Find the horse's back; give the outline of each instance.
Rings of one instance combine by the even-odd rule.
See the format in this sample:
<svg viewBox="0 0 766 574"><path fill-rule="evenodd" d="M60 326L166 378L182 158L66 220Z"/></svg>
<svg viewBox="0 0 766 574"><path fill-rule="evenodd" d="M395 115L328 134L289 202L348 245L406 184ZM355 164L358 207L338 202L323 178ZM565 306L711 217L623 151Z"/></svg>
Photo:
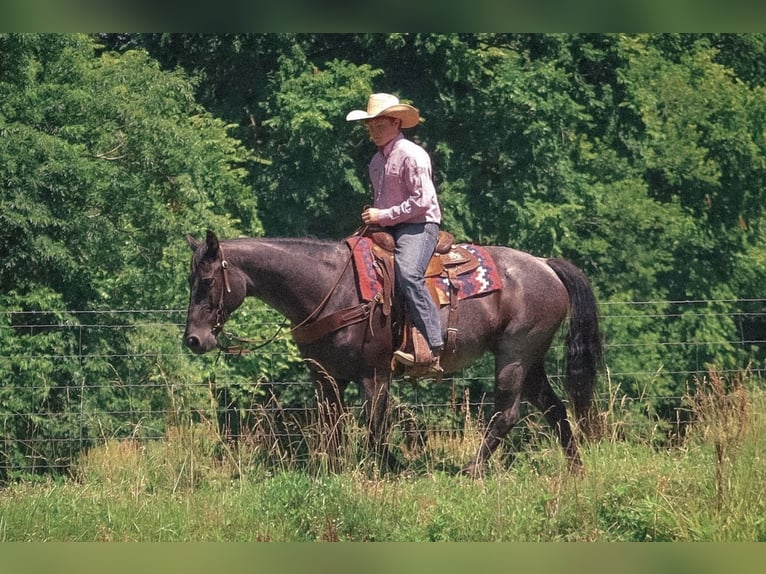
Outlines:
<svg viewBox="0 0 766 574"><path fill-rule="evenodd" d="M502 278L509 286L514 285L527 288L552 289L558 290L563 289L563 285L558 279L557 275L547 263L545 258L537 256L527 252L508 247L498 246L489 246L485 248L491 255ZM547 296L554 293L546 293Z"/></svg>
<svg viewBox="0 0 766 574"><path fill-rule="evenodd" d="M488 246L487 249L494 261L503 284L502 297L502 305L506 313L517 321L541 321L549 319L556 323L560 322L566 315L568 308L568 294L564 285L550 266L546 263L546 259L514 248L498 246Z"/></svg>

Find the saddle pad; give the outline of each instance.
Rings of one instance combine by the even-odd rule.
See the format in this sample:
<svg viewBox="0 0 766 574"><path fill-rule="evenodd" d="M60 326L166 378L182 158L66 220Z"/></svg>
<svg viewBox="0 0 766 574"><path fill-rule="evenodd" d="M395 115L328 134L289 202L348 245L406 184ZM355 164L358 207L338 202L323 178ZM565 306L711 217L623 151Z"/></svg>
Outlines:
<svg viewBox="0 0 766 574"><path fill-rule="evenodd" d="M464 299L499 290L502 286L501 280L495 264L488 252L482 246L462 243L458 245L469 251L477 257L479 264L474 271L457 276L457 283L459 284L458 299ZM363 301L371 301L383 288L382 279L375 265L375 258L371 250L372 242L368 237L354 237L346 242L352 250L354 266L356 274L360 296ZM438 276L427 278L427 284L438 293L441 305L447 304L449 300L449 282L447 277Z"/></svg>
<svg viewBox="0 0 766 574"><path fill-rule="evenodd" d="M456 276L459 287L458 294L458 300L466 299L502 289L502 283L494 261L489 254L483 247L473 244L459 243L458 245L476 256L479 264L473 271ZM437 288L441 305L449 304L449 292L450 286L448 278L443 276L427 278L427 283L432 284Z"/></svg>

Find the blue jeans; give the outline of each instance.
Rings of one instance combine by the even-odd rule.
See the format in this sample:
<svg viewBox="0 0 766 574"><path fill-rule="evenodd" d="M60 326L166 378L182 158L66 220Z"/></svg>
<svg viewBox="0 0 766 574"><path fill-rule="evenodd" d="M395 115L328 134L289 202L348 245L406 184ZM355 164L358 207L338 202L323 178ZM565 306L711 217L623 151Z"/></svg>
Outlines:
<svg viewBox="0 0 766 574"><path fill-rule="evenodd" d="M438 237L439 225L435 223L402 223L390 229L396 243L395 252L395 274L397 288L402 291L414 326L424 335L431 349L442 349L443 340L438 308L434 302L426 285L424 275L430 259L434 252Z"/></svg>

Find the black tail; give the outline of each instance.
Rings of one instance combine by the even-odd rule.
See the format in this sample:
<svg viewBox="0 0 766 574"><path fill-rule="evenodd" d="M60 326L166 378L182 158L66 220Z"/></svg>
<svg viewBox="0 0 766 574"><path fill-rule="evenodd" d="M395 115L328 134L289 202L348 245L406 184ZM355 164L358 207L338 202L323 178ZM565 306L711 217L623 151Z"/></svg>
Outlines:
<svg viewBox="0 0 766 574"><path fill-rule="evenodd" d="M596 299L589 281L583 272L569 261L562 259L550 259L546 262L555 272L567 289L570 301L570 314L569 331L566 338L567 358L565 387L572 401L575 416L579 424L587 434L590 429L590 411L597 373L601 365L603 350L599 324L599 313Z"/></svg>

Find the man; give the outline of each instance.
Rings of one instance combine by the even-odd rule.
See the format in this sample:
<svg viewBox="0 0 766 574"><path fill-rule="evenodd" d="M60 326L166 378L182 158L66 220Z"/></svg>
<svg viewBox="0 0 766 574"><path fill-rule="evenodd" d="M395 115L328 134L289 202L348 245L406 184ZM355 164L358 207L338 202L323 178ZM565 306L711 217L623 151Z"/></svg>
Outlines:
<svg viewBox="0 0 766 574"><path fill-rule="evenodd" d="M425 271L436 246L441 220L441 212L432 178L431 160L427 152L420 146L405 138L401 129L415 127L420 119L419 110L410 105L400 103L394 95L379 93L369 96L366 110L353 110L345 117L349 121L363 120L366 125L371 140L378 148L368 167L374 193L373 206L364 210L362 216L363 223L379 225L391 233L395 240L395 272L397 285L403 293L413 324L425 337L431 350L430 358L417 364L415 355L399 350L394 353L395 359L406 366L415 366L433 374L444 372L439 363L443 341L438 309L425 284Z"/></svg>

